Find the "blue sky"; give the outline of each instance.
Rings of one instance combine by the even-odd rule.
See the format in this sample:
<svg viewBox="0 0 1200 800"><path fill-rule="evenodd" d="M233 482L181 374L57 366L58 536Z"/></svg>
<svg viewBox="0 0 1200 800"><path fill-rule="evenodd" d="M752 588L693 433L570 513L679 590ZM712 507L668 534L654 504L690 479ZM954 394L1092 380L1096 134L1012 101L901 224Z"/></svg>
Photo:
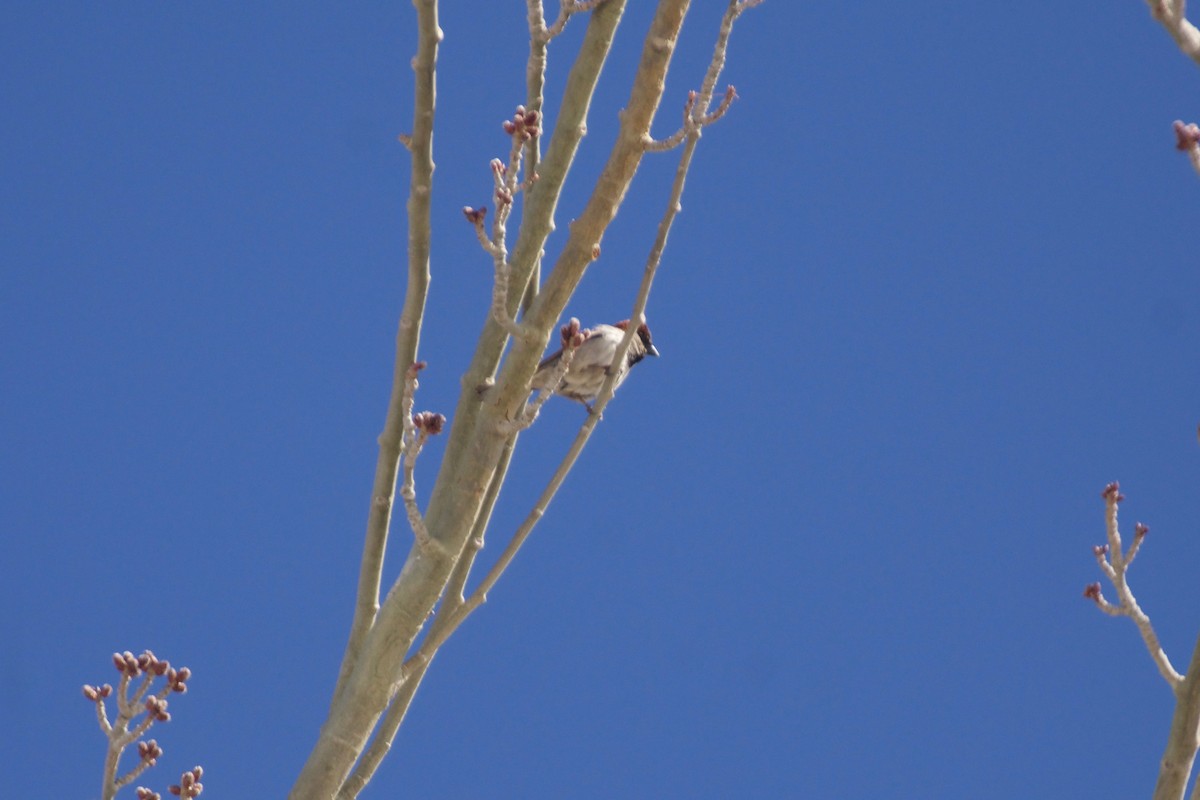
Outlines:
<svg viewBox="0 0 1200 800"><path fill-rule="evenodd" d="M1168 729L1172 700L1129 621L1102 617L1080 594L1099 575L1089 549L1103 539L1101 487L1118 478L1128 497L1121 514L1153 528L1130 581L1180 670L1200 629L1200 408L1197 234L1200 182L1173 145L1172 120L1200 118L1200 75L1135 0L1103 4L768 3L738 22L725 77L741 94L729 116L705 132L648 312L662 357L635 370L534 537L482 609L440 654L381 773L363 797L1127 797L1150 791ZM0 76L0 245L3 351L0 606L8 796L97 797L104 742L78 686L112 680L111 651L149 648L196 673L170 724L155 731L167 755L141 782L162 789L197 762L214 797L283 796L315 739L346 639L403 286L407 156L394 137L409 128L413 12L406 2L355 7L218 3L43 4L7 10L0 37L7 67ZM490 201L489 159L507 152L499 124L524 97L524 6L498 3L442 8L432 274L418 407L450 413L490 295L491 269L458 209ZM676 160L649 156L569 311L587 324L626 317ZM606 156L650 9L633 2L589 118L589 133L560 212L552 255ZM583 416L579 405L556 400L522 442L484 555L524 516ZM722 4L696 3L689 17L656 131L667 135L707 62ZM578 19L551 49L550 110L584 26ZM441 451L434 443L418 463L418 489L428 491ZM403 528L393 538L386 574L393 579L409 543Z"/></svg>

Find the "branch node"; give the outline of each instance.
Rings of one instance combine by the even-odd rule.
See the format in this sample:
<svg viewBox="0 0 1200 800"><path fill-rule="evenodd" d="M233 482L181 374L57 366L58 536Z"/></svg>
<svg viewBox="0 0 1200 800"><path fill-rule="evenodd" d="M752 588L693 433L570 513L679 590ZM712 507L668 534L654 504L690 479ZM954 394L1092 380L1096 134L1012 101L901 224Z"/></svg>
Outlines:
<svg viewBox="0 0 1200 800"><path fill-rule="evenodd" d="M1163 678L1174 691L1184 679L1174 668L1159 641L1150 619L1139 606L1128 584L1127 573L1130 564L1149 530L1148 526L1138 523L1135 528L1134 540L1127 554L1122 553L1117 511L1120 502L1125 499L1116 481L1106 485L1101 494L1106 504L1106 529L1108 544L1093 547L1093 553L1101 570L1112 584L1117 594L1117 603L1109 603L1102 595L1100 583L1093 583L1085 588L1084 597L1093 601L1101 611L1112 616L1127 616L1133 620L1151 657Z"/></svg>
<svg viewBox="0 0 1200 800"><path fill-rule="evenodd" d="M401 398L401 409L403 429L401 443L401 457L403 461L403 480L400 492L413 533L418 545L423 551L445 555L447 551L440 541L430 535L417 503L415 487L415 462L428 438L443 432L446 416L432 412L412 413L415 392L419 385L417 376L426 366L425 362L418 361L412 363L405 373L405 381Z"/></svg>

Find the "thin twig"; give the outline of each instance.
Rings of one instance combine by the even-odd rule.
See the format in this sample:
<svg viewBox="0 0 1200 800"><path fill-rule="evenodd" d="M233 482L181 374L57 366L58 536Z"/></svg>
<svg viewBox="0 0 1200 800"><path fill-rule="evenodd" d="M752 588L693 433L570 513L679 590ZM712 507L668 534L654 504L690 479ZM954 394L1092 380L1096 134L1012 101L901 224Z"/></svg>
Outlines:
<svg viewBox="0 0 1200 800"><path fill-rule="evenodd" d="M538 111L528 111L522 104L512 119L504 122L504 129L512 139L508 163L493 158L490 165L493 176L496 211L490 236L485 232L483 223L487 208L474 209L470 207L463 208L465 217L472 223L481 246L494 260L494 278L491 311L493 320L500 325L507 334L514 337L523 337L528 334L515 320L511 312L509 295L512 270L508 260L507 240L507 223L513 209L515 195L536 181L536 175L530 175L526 181L521 180L521 165L526 146L537 139L540 132Z"/></svg>
<svg viewBox="0 0 1200 800"><path fill-rule="evenodd" d="M1161 645L1149 618L1139 606L1129 586L1126 575L1129 564L1149 529L1139 523L1135 535L1135 543L1130 549L1130 557L1123 554L1117 516L1118 504L1125 498L1120 493L1118 484L1114 482L1106 487L1103 494L1106 504L1106 525L1107 545L1094 547L1094 553L1101 570L1113 585L1119 601L1115 604L1110 603L1104 598L1099 583L1091 584L1085 591L1085 596L1093 600L1102 611L1113 616L1126 616L1133 620L1142 636L1145 646L1163 678L1173 691L1177 690L1183 678L1173 667Z"/></svg>
<svg viewBox="0 0 1200 800"><path fill-rule="evenodd" d="M515 314L520 303L530 299L548 237L554 229L554 214L575 155L586 132L587 114L627 0L609 0L590 16L582 44L569 71L546 152L536 163L537 184L525 198L520 228L510 261L512 275L509 312ZM457 531L465 526L464 538L477 515L467 511L458 488L472 485L477 475L473 464L477 441L472 441L483 406L477 388L495 377L507 340L489 311L470 364L463 378L451 432L427 516L447 531ZM544 71L544 62L535 64L535 48L531 48L531 58L527 73L531 86L529 108L540 111L540 101L535 105L532 98L540 97L542 81L537 70ZM542 348L530 347L530 375L559 313L538 328ZM488 468L484 480L489 483L496 472Z"/></svg>
<svg viewBox="0 0 1200 800"><path fill-rule="evenodd" d="M337 800L355 800L373 777L389 751L410 707L417 690L431 662L426 662L420 670L413 670L398 688L370 743L336 794Z"/></svg>
<svg viewBox="0 0 1200 800"><path fill-rule="evenodd" d="M1186 9L1184 0L1147 0L1152 17L1162 24L1182 52L1196 62L1200 64L1200 31L1186 17Z"/></svg>
<svg viewBox="0 0 1200 800"><path fill-rule="evenodd" d="M372 490L351 631L333 694L332 709L343 691L379 610L382 573L401 452L403 423L400 405L406 370L416 360L430 277L432 175L434 170L433 153L437 50L442 37L438 21L436 0L413 0L417 14L418 48L412 63L414 74L413 127L410 135L401 135L400 140L410 152L411 173L408 203L408 244L407 285L397 333L392 388L383 430L379 438L379 450Z"/></svg>
<svg viewBox="0 0 1200 800"><path fill-rule="evenodd" d="M414 669L409 671L395 694L374 733L371 742L338 792L338 800L354 800L372 778L391 747L419 685L432 660L426 660L420 670ZM483 546L483 537L512 456L517 437L515 433L509 440L495 477L489 487L480 516L452 572L441 604L431 626L431 634L435 634L443 628L450 613L462 603L464 588L475 558Z"/></svg>
<svg viewBox="0 0 1200 800"><path fill-rule="evenodd" d="M518 416L508 424L510 432L514 433L527 429L536 421L541 409L547 401L558 389L570 368L576 352L586 339L589 332L581 329L579 320L573 317L561 328L561 347L559 359L551 373L549 379L533 400L526 404Z"/></svg>
<svg viewBox="0 0 1200 800"><path fill-rule="evenodd" d="M130 783L156 762L162 751L154 740L138 742L139 762L123 775L117 775L121 755L129 745L136 741L156 722L170 721L166 697L173 692L184 693L192 671L186 668L175 670L167 661L159 659L148 649L136 657L129 651L113 654L112 659L121 676L114 698L118 715L110 723L103 699L114 695L113 686L83 686L83 695L95 704L99 725L108 740L102 778L102 800L112 800L119 789ZM165 682L158 692L146 697L151 684L159 677L163 677ZM134 695L129 695L132 678L142 676ZM145 715L135 724L140 715Z"/></svg>
<svg viewBox="0 0 1200 800"><path fill-rule="evenodd" d="M445 423L445 416L426 411L416 415L412 413L416 390L419 386L417 378L420 371L426 366L425 362L416 362L407 369L401 403L403 418L402 456L403 460L403 479L400 491L411 527L418 545L426 552L434 550L444 551L442 545L430 535L416 501L415 480L415 462L429 436L440 433Z"/></svg>
<svg viewBox="0 0 1200 800"><path fill-rule="evenodd" d="M683 124L675 133L664 139L658 141L647 135L645 139L645 147L648 152L663 152L679 146L687 136L700 133L701 129L710 125L723 117L737 96L733 85L727 87L722 101L716 109L709 113L702 114L694 113L700 92L690 91L685 105Z"/></svg>
<svg viewBox="0 0 1200 800"><path fill-rule="evenodd" d="M617 349L607 377L588 416L543 492L496 562L469 597L447 613L444 625L431 630L416 652L405 661L405 677L423 674L430 660L468 616L486 601L488 593L497 583L541 518L574 465L613 396L619 371L617 367L624 359L640 324L645 323L645 311L655 274L660 264L670 229L679 211L687 174L699 137L693 134L684 150L673 182L670 198L659 225L655 241L650 251L625 334ZM723 23L718 49L713 62L723 64L730 28L739 11L727 11L728 24ZM731 9L740 4L731 3Z"/></svg>
<svg viewBox="0 0 1200 800"><path fill-rule="evenodd" d="M547 42L562 33L571 16L578 13L585 13L593 10L606 0L561 0L559 14L554 23L548 27L543 26L543 30L538 34L542 38L543 42Z"/></svg>

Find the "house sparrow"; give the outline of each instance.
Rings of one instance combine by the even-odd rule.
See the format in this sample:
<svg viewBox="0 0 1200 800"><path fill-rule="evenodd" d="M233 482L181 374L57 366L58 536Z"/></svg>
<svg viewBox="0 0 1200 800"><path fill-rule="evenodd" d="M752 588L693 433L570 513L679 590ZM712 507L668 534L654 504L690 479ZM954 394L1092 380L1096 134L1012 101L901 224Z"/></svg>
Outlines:
<svg viewBox="0 0 1200 800"><path fill-rule="evenodd" d="M590 409L603 384L614 356L630 321L624 320L611 325L602 324L584 331L584 341L576 349L567 372L556 390L559 395L581 402ZM647 355L658 356L659 352L653 345L649 328L643 323L631 342L615 382L614 391L626 379L630 367L642 360ZM532 390L541 390L547 387L562 356L562 347L540 363L531 383Z"/></svg>

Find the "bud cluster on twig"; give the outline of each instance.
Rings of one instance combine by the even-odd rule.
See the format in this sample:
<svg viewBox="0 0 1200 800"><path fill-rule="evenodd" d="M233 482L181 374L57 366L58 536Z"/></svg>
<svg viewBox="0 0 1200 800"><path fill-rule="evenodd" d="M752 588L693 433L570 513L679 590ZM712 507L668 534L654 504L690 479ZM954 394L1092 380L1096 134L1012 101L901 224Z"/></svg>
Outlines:
<svg viewBox="0 0 1200 800"><path fill-rule="evenodd" d="M696 108L700 93L695 90L689 91L684 108L682 125L674 134L662 140L655 140L648 137L645 143L645 150L652 152L660 152L672 149L680 144L690 135L699 133L701 129L715 122L724 116L737 96L735 88L730 84L726 89L721 102L712 112Z"/></svg>
<svg viewBox="0 0 1200 800"><path fill-rule="evenodd" d="M1118 505L1126 499L1120 490L1119 483L1114 481L1106 485L1101 495L1106 504L1106 544L1093 546L1093 554L1101 571L1113 586L1118 602L1109 602L1104 596L1100 582L1088 583L1083 592L1083 596L1095 603L1100 610L1111 616L1126 616L1133 620L1142 636L1145 645L1164 679L1174 690L1183 678L1173 667L1167 655L1162 648L1149 618L1141 609L1128 584L1127 572L1150 530L1148 526L1140 522L1136 523L1132 543L1124 550L1118 524Z"/></svg>
<svg viewBox="0 0 1200 800"><path fill-rule="evenodd" d="M1172 125L1176 136L1176 149L1186 153L1195 171L1200 174L1200 126L1194 123L1186 124L1177 119Z"/></svg>
<svg viewBox="0 0 1200 800"><path fill-rule="evenodd" d="M577 350L587 338L591 331L582 328L579 320L573 317L560 328L561 355L547 383L523 409L517 418L508 424L508 430L510 434L529 428L536 420L543 406L559 387L569 370Z"/></svg>
<svg viewBox="0 0 1200 800"><path fill-rule="evenodd" d="M155 739L139 740L155 722L170 722L167 697L171 693L185 693L192 671L186 667L174 669L167 660L158 658L147 649L137 657L130 651L112 654L112 663L121 676L116 690L110 684L82 686L83 697L96 704L98 723L108 739L108 749L105 761L102 800L111 800L120 788L130 783L149 767L155 765L164 752ZM137 740L138 764L122 775L117 775L120 757L126 748ZM104 701L115 694L118 715L110 721ZM139 787L138 799L158 796L154 793ZM163 680L157 691L151 692L158 678Z"/></svg>
<svg viewBox="0 0 1200 800"><path fill-rule="evenodd" d="M493 177L496 211L490 233L484 228L487 206L476 208L468 206L463 208L464 216L473 227L481 246L493 259L494 275L492 306L492 317L510 335L516 337L524 333L508 309L511 266L508 262L507 237L507 223L512 211L514 196L523 189L529 188L537 179L536 172L521 180L521 168L525 146L541 134L541 114L536 110L531 110L522 105L518 105L512 118L503 121L502 128L512 141L507 164L499 158L492 159L489 166Z"/></svg>
<svg viewBox="0 0 1200 800"><path fill-rule="evenodd" d="M401 416L403 427L401 442L401 457L403 461L403 479L400 491L410 525L419 544L425 548L435 548L439 546L429 533L416 501L415 480L415 462L429 437L441 433L447 420L444 415L429 411L412 413L416 390L419 386L418 375L427 365L422 360L411 364L405 374L405 381L401 399Z"/></svg>

